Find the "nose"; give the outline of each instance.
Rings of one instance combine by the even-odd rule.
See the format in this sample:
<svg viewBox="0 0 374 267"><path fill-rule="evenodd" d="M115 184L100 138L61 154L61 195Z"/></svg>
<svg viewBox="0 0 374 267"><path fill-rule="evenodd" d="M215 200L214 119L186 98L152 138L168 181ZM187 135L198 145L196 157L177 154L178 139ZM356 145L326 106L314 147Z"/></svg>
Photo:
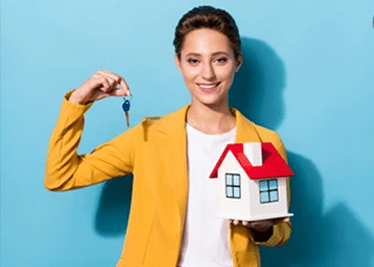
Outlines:
<svg viewBox="0 0 374 267"><path fill-rule="evenodd" d="M213 67L211 63L206 63L208 64L204 64L202 68L201 75L205 80L213 80L215 77L215 72Z"/></svg>

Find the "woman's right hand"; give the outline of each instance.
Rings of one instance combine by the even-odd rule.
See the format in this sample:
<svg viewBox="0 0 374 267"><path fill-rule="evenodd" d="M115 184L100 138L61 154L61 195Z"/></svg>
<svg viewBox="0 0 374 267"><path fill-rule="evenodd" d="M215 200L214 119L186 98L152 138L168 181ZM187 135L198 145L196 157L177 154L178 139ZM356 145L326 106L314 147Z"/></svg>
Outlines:
<svg viewBox="0 0 374 267"><path fill-rule="evenodd" d="M70 102L77 104L87 104L88 102L92 102L111 96L126 96L130 95L130 91L128 86L126 82L123 77L112 72L105 70L100 70L95 72L93 76L76 89L74 90L69 99ZM118 83L121 87L117 87Z"/></svg>

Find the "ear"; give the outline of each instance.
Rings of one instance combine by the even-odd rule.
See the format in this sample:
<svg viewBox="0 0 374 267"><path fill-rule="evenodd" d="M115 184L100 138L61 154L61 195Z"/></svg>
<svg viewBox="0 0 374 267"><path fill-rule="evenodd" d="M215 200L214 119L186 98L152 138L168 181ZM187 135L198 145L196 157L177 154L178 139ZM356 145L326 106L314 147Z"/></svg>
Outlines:
<svg viewBox="0 0 374 267"><path fill-rule="evenodd" d="M177 68L178 68L179 71L181 71L181 64L180 59L179 59L177 54L175 54L174 60Z"/></svg>
<svg viewBox="0 0 374 267"><path fill-rule="evenodd" d="M240 54L237 61L237 65L235 71L236 72L238 72L241 66L242 66L243 60L243 56L241 52Z"/></svg>

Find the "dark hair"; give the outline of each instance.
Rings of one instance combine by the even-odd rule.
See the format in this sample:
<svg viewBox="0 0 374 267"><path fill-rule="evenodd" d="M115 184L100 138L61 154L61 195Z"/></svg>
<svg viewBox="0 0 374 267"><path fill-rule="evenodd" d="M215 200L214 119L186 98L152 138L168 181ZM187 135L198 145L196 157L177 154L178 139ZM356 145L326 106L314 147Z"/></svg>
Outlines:
<svg viewBox="0 0 374 267"><path fill-rule="evenodd" d="M231 46L233 50L235 59L238 60L240 55L242 54L242 49L240 37L238 28L233 18L229 13L224 10L215 8L211 6L202 6L194 8L185 14L180 20L175 30L175 36L173 42L175 48L175 52L180 60L181 55L181 51L184 41L186 35L190 32L194 30L203 28L212 29L218 31L227 36L231 43Z"/></svg>

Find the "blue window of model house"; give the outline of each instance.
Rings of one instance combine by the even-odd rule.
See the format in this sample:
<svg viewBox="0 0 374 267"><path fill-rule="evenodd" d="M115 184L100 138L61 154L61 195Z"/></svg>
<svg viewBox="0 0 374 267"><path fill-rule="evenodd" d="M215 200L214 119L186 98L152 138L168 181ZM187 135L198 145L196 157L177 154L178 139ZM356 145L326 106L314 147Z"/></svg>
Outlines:
<svg viewBox="0 0 374 267"><path fill-rule="evenodd" d="M268 180L262 180L259 182L260 188L260 202L263 203L267 203L276 202L279 200L278 193L278 180L276 179L272 179Z"/></svg>
<svg viewBox="0 0 374 267"><path fill-rule="evenodd" d="M225 174L226 190L226 197L229 198L235 198L240 199L240 176L239 174L227 173Z"/></svg>

